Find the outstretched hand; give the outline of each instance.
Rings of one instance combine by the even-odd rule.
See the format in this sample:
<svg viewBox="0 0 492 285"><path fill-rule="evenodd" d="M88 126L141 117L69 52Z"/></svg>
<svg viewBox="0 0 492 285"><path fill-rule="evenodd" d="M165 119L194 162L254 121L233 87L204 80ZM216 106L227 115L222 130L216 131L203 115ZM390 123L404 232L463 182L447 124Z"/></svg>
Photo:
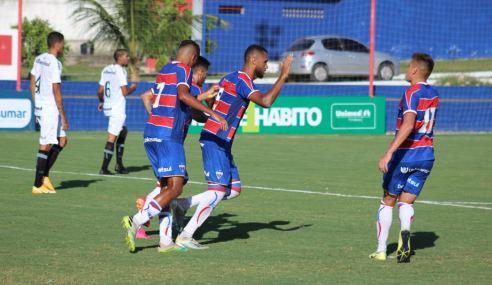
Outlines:
<svg viewBox="0 0 492 285"><path fill-rule="evenodd" d="M284 63L280 62L281 74L280 76L286 78L287 78L290 71L290 68L293 61L293 54L289 54L284 61Z"/></svg>

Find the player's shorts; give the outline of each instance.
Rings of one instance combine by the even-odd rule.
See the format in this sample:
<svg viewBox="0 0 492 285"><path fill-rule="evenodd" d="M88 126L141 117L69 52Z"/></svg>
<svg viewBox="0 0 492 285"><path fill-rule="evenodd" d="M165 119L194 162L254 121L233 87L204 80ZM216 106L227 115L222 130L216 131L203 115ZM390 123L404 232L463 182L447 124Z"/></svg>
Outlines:
<svg viewBox="0 0 492 285"><path fill-rule="evenodd" d="M62 129L61 118L58 116L37 116L38 121L40 126L40 139L39 141L40 145L58 144L58 137L66 137L66 132Z"/></svg>
<svg viewBox="0 0 492 285"><path fill-rule="evenodd" d="M390 194L399 196L403 190L418 197L424 184L432 169L434 161L429 160L427 161L401 162L391 160L388 166L388 172L383 174L383 189L388 191Z"/></svg>
<svg viewBox="0 0 492 285"><path fill-rule="evenodd" d="M108 126L108 133L112 134L116 136L120 136L119 135L125 125L126 118L126 114L116 114L118 115L105 116L107 117L109 121Z"/></svg>
<svg viewBox="0 0 492 285"><path fill-rule="evenodd" d="M171 141L148 137L144 137L144 146L154 171L155 176L160 178L164 177L179 176L185 176L186 172L186 162L183 144Z"/></svg>
<svg viewBox="0 0 492 285"><path fill-rule="evenodd" d="M233 159L233 155L230 153L209 145L201 143L203 164L204 166L205 179L209 182L214 182L226 186L230 183L231 179L240 179L239 176L238 171Z"/></svg>

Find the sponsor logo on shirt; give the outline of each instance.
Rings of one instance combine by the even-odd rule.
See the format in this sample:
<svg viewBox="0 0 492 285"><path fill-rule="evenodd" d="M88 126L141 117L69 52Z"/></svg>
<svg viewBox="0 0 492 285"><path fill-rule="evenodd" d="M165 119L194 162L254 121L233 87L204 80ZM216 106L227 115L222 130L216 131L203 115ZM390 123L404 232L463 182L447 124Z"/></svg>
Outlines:
<svg viewBox="0 0 492 285"><path fill-rule="evenodd" d="M36 61L36 63L47 66L50 66L51 63L46 62L41 60L41 59L38 58Z"/></svg>
<svg viewBox="0 0 492 285"><path fill-rule="evenodd" d="M106 70L102 73L107 74L114 74L115 76L116 72L117 71L112 71Z"/></svg>

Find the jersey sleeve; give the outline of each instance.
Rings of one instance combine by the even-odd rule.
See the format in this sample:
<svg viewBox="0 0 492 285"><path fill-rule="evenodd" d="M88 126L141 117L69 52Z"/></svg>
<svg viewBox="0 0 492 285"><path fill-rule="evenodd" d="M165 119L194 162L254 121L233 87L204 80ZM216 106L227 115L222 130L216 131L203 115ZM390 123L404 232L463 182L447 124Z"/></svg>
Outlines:
<svg viewBox="0 0 492 285"><path fill-rule="evenodd" d="M196 97L202 93L203 93L203 92L200 87L198 87L194 85L192 85L190 89L190 94L195 97Z"/></svg>
<svg viewBox="0 0 492 285"><path fill-rule="evenodd" d="M183 64L179 64L177 67L176 76L177 74L177 82L176 86L183 84L189 87L190 88L192 84L192 73L193 75L191 68Z"/></svg>
<svg viewBox="0 0 492 285"><path fill-rule="evenodd" d="M117 68L116 70L116 74L118 82L120 86L126 86L128 85L126 73L124 69L122 68Z"/></svg>
<svg viewBox="0 0 492 285"><path fill-rule="evenodd" d="M102 73L101 71L101 78L99 82L99 85L104 86L105 86L104 77L104 70L106 69L103 69Z"/></svg>
<svg viewBox="0 0 492 285"><path fill-rule="evenodd" d="M60 61L56 60L53 64L50 64L49 68L50 68L52 80L52 83L61 83L61 76L62 66Z"/></svg>
<svg viewBox="0 0 492 285"><path fill-rule="evenodd" d="M250 95L258 90L253 82L247 78L245 79L241 78L237 87L236 87L239 95L246 99L248 99Z"/></svg>

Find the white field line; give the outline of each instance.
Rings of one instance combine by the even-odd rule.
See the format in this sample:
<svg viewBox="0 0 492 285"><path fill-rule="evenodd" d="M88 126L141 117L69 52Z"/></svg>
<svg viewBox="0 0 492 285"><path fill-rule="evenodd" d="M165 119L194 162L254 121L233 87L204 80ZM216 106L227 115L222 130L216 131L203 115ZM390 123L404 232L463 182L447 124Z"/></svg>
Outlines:
<svg viewBox="0 0 492 285"><path fill-rule="evenodd" d="M254 186L250 186L242 185L243 188L255 189L273 191L277 191L297 193L311 194L332 196L343 197L355 198L372 199L381 199L381 197L371 196L366 196L345 194L325 192L320 192L304 190L289 189L279 188L274 188ZM475 205L492 205L492 202L440 202L434 201L416 200L417 203L459 207L477 209L492 210L492 208L487 207L475 206L471 206L468 204ZM155 181L155 178L147 178L127 176L111 175L101 175L93 173L79 173L75 172L53 171L49 171L52 173L70 174L77 175L91 176L109 178L126 179ZM0 165L0 168L5 168L28 171L35 171L34 169L17 167L15 166ZM204 182L188 181L188 183L193 184L205 185L208 184Z"/></svg>

